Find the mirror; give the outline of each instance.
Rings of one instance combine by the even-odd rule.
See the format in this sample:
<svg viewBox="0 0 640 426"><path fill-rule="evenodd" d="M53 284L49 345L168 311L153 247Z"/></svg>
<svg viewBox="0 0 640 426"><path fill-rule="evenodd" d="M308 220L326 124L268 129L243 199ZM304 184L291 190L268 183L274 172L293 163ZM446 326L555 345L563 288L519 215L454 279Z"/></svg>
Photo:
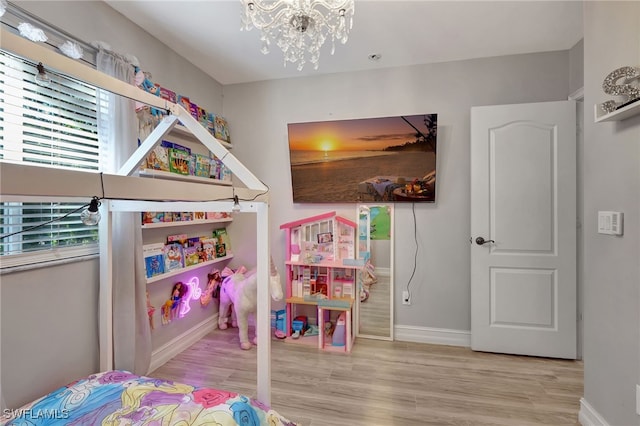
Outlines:
<svg viewBox="0 0 640 426"><path fill-rule="evenodd" d="M356 306L355 322L356 336L385 340L393 340L393 236L394 230L393 205L375 204L358 204L357 209L358 227L357 258L362 260L364 265L360 273Z"/></svg>

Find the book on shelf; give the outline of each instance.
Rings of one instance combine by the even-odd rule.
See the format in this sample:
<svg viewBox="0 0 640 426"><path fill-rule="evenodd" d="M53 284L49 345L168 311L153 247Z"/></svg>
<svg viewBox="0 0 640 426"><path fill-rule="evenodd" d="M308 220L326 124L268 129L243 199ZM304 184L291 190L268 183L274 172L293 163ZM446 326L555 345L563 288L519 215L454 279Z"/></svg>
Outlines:
<svg viewBox="0 0 640 426"><path fill-rule="evenodd" d="M201 262L201 258L200 253L202 251L202 247L200 241L194 245L189 246L183 249L184 259L185 263L185 267L196 265Z"/></svg>
<svg viewBox="0 0 640 426"><path fill-rule="evenodd" d="M191 148L188 147L177 143L166 140L162 140L160 145L168 149L171 148L187 152L189 154L191 154Z"/></svg>
<svg viewBox="0 0 640 426"><path fill-rule="evenodd" d="M208 114L207 112L207 130L208 130L210 134L215 136L215 116L214 114L209 112Z"/></svg>
<svg viewBox="0 0 640 426"><path fill-rule="evenodd" d="M216 258L216 252L217 238L202 238L201 243L202 247L206 260L212 260Z"/></svg>
<svg viewBox="0 0 640 426"><path fill-rule="evenodd" d="M194 220L204 220L205 218L205 212L194 212Z"/></svg>
<svg viewBox="0 0 640 426"><path fill-rule="evenodd" d="M213 231L213 237L217 239L219 244L224 244L225 246L225 250L227 251L231 251L231 247L230 238L226 228L218 228Z"/></svg>
<svg viewBox="0 0 640 426"><path fill-rule="evenodd" d="M178 243L171 243L165 245L163 250L165 263L165 272L169 272L180 269L184 267L184 259L183 246Z"/></svg>
<svg viewBox="0 0 640 426"><path fill-rule="evenodd" d="M226 214L227 213L219 212L206 212L206 218L212 220L222 219L228 217Z"/></svg>
<svg viewBox="0 0 640 426"><path fill-rule="evenodd" d="M191 102L190 106L189 111L192 117L197 121L198 121L198 105L193 102Z"/></svg>
<svg viewBox="0 0 640 426"><path fill-rule="evenodd" d="M207 122L207 113L205 109L199 106L197 106L197 112L198 114L197 119L200 124L204 127L207 128L208 123Z"/></svg>
<svg viewBox="0 0 640 426"><path fill-rule="evenodd" d="M232 180L232 174L231 169L223 164L222 163L220 170L220 180L227 182L231 182Z"/></svg>
<svg viewBox="0 0 640 426"><path fill-rule="evenodd" d="M220 174L222 163L217 157L213 156L209 158L211 159L210 160L209 177L212 179L220 179Z"/></svg>
<svg viewBox="0 0 640 426"><path fill-rule="evenodd" d="M196 154L192 154L194 153L190 154L189 169L189 175L194 176L195 176L196 160Z"/></svg>
<svg viewBox="0 0 640 426"><path fill-rule="evenodd" d="M143 245L143 255L145 263L145 267L146 277L150 278L154 276L162 274L165 272L164 253L164 243L157 243L151 244Z"/></svg>
<svg viewBox="0 0 640 426"><path fill-rule="evenodd" d="M201 247L201 241L202 237L190 237L187 239L187 243L186 246L188 247L192 247L200 245Z"/></svg>
<svg viewBox="0 0 640 426"><path fill-rule="evenodd" d="M169 156L169 172L184 175L189 175L189 171L191 160L191 154L185 151L174 148L168 148Z"/></svg>
<svg viewBox="0 0 640 426"><path fill-rule="evenodd" d="M159 223L164 222L164 212L143 212L141 213L142 217L142 224L148 224Z"/></svg>
<svg viewBox="0 0 640 426"><path fill-rule="evenodd" d="M227 121L223 116L216 114L214 117L214 136L218 139L230 143L230 134L228 125Z"/></svg>
<svg viewBox="0 0 640 426"><path fill-rule="evenodd" d="M181 105L188 113L190 113L191 103L189 97L182 95L178 94L177 97L177 103Z"/></svg>
<svg viewBox="0 0 640 426"><path fill-rule="evenodd" d="M169 89L162 87L157 84L155 85L160 87L159 88L160 98L169 101L169 102L176 103L177 99L176 94L175 92Z"/></svg>
<svg viewBox="0 0 640 426"><path fill-rule="evenodd" d="M210 164L211 162L209 157L204 155L199 154L195 154L194 174L195 176L209 178L210 176Z"/></svg>
<svg viewBox="0 0 640 426"><path fill-rule="evenodd" d="M176 234L174 235L168 235L167 238L167 244L176 243L180 244L183 248L188 246L188 238L186 234Z"/></svg>
<svg viewBox="0 0 640 426"><path fill-rule="evenodd" d="M157 145L150 151L146 158L145 163L145 168L150 169L169 172L169 160L167 148L161 145Z"/></svg>
<svg viewBox="0 0 640 426"><path fill-rule="evenodd" d="M219 242L216 246L215 251L216 249L216 258L218 258L225 257L227 254L227 252L225 244Z"/></svg>

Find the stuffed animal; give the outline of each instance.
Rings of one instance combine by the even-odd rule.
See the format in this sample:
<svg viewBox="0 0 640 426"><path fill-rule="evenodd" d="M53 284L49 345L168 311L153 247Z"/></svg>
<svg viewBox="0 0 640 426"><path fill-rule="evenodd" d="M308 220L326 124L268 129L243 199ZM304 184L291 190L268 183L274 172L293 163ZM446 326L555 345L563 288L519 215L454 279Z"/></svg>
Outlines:
<svg viewBox="0 0 640 426"><path fill-rule="evenodd" d="M151 74L147 72L143 72L137 65L134 68L135 81L135 85L139 88L160 98L160 88L154 84L151 80ZM163 115L164 111L154 107L150 107L150 111L153 117L158 117ZM136 103L136 111L140 111L148 108L147 105L137 102Z"/></svg>

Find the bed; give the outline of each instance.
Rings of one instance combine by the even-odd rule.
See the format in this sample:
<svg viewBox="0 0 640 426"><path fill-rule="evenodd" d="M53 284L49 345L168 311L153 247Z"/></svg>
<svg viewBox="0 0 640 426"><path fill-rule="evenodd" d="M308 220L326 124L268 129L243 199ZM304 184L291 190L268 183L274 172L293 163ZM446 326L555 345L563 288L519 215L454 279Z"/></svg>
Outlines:
<svg viewBox="0 0 640 426"><path fill-rule="evenodd" d="M112 370L85 377L60 388L16 410L7 410L2 420L2 425L123 425L151 425L155 426L182 425L213 425L218 426L243 425L297 425L262 403L246 396L222 390L195 386L171 381L136 375L123 370Z"/></svg>

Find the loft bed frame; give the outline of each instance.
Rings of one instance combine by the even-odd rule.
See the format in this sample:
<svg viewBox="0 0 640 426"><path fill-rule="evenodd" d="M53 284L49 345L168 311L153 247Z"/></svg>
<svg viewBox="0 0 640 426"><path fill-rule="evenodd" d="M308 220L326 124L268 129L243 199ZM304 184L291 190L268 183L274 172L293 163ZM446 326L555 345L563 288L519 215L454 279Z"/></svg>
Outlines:
<svg viewBox="0 0 640 426"><path fill-rule="evenodd" d="M42 61L48 68L108 91L170 112L142 143L116 174L107 174L0 162L0 202L18 202L85 198L88 202L94 196L102 195L102 202L100 208L102 219L99 224L100 275L99 300L99 368L103 371L113 369L113 304L112 212L173 211L214 211L231 212L234 206L234 197L238 197L241 212L256 213L256 252L258 280L256 326L257 340L257 399L269 406L271 400L270 332L269 257L268 188L203 127L181 106L162 99L40 45L22 38L2 28L0 34L0 49L37 63ZM195 137L222 161L245 187L227 186L153 179L132 176L147 155L178 122L185 126ZM26 184L22 178L27 174L37 186Z"/></svg>

